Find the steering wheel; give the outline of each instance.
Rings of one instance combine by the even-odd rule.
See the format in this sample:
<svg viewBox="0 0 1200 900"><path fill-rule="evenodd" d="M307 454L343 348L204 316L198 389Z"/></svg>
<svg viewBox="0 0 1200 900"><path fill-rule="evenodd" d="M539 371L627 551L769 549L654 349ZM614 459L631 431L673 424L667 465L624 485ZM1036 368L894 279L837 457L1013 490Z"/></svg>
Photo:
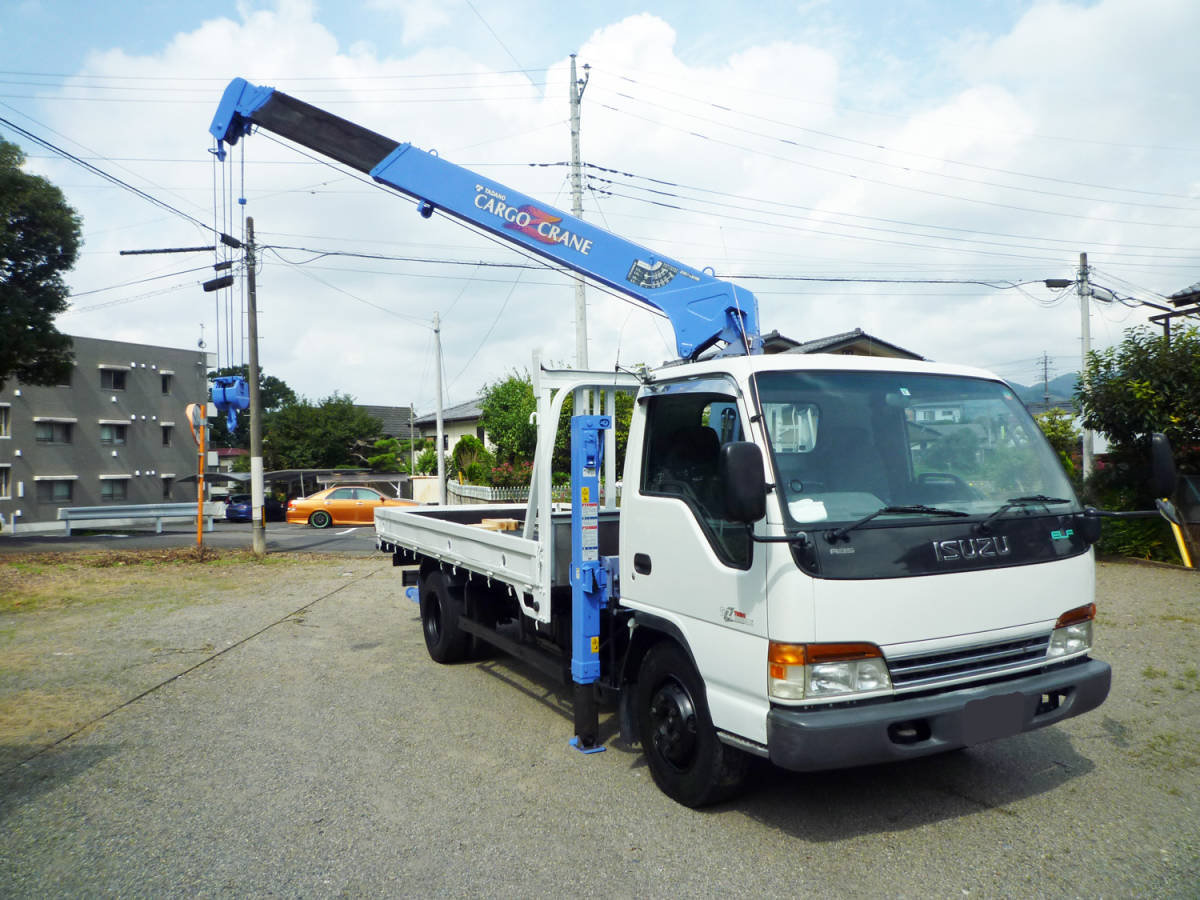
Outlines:
<svg viewBox="0 0 1200 900"><path fill-rule="evenodd" d="M917 484L924 486L934 486L945 487L950 486L955 488L955 497L979 499L979 493L960 477L952 473L926 472L917 476Z"/></svg>

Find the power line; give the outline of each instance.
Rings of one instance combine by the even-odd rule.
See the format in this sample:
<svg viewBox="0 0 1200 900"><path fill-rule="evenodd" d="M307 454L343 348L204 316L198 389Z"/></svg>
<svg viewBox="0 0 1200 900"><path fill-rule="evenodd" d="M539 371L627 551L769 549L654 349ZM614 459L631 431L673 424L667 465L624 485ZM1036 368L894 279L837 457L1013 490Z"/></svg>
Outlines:
<svg viewBox="0 0 1200 900"><path fill-rule="evenodd" d="M756 156L763 157L823 173L892 189L961 202L1042 215L1096 222L1167 228L1200 229L1200 225L1190 225L1175 223L1144 222L1041 209L947 193L893 182L815 164L743 145L691 130L670 125L660 120L639 115L598 101L596 105L621 115L633 118L653 125Z"/></svg>
<svg viewBox="0 0 1200 900"><path fill-rule="evenodd" d="M10 120L0 117L0 124L5 125L21 135L50 150L90 172L170 213L186 220L207 232L218 234L220 233L193 216L124 181L45 139L17 125Z"/></svg>
<svg viewBox="0 0 1200 900"><path fill-rule="evenodd" d="M716 110L863 147L966 168L1054 183L1148 196L1156 196L1195 200L1192 194L1152 191L1083 182L966 162L888 146L874 141L866 141L823 130L810 128L781 120L736 109L665 88L653 88L665 93L693 101L701 106L706 106ZM795 144L807 149L880 165L942 177L956 177L926 170L914 170L909 167L842 153L814 146ZM733 127L717 120L684 112L676 107L668 107L643 98L617 91L609 91L617 96L724 127ZM791 144L795 143L779 136L758 132L752 132L738 128L743 132ZM1026 190L1017 186L1003 185L993 185L1013 189ZM634 79L622 77L625 81L642 86ZM1124 202L1120 201L1099 201L1104 202Z"/></svg>
<svg viewBox="0 0 1200 900"><path fill-rule="evenodd" d="M1000 232L956 226L951 226L832 211L769 198L756 197L695 186L588 163L585 167L613 175L644 181L661 186L713 195L743 202L748 202L823 215L833 215L843 218L939 231L1011 238L1019 240L1051 242L1077 246L1078 240ZM1088 241L1091 246L1153 250L1180 250L1176 247L1123 243L1118 244ZM654 193L653 189L611 179L611 183ZM562 163L547 163L534 165L565 165ZM668 192L668 196L676 196Z"/></svg>
<svg viewBox="0 0 1200 900"><path fill-rule="evenodd" d="M957 122L948 122L949 127L984 134L1005 134L1048 141L1112 147L1123 149L1200 153L1200 147L1134 144L1100 140L1075 136L1053 135L988 128ZM862 109L841 104L827 103L765 90L739 87L740 92L762 96L793 103L881 118L902 121L911 120L911 114ZM630 77L627 70L607 73L613 78L647 86L670 93L669 89L639 82ZM690 84L710 87L715 91L728 90L730 86L727 81L707 82L692 78ZM678 76L674 73L647 73L674 79Z"/></svg>
<svg viewBox="0 0 1200 900"><path fill-rule="evenodd" d="M933 238L965 244L978 244L984 246L1042 251L1056 249L1039 246L1034 246L987 240L982 238L964 237L953 234L933 235L915 234L910 231L902 231L877 225L827 221L823 222L819 221L815 222L808 216L791 214L784 212L773 212L769 214L782 218L797 220L815 225L822 224L865 231L899 235L910 238ZM589 175L589 180L644 191L658 196L728 209L747 211L744 203L734 204L694 197L688 197L671 192L650 189ZM592 188L593 192L684 211L703 212L692 208L629 195L605 188ZM1159 255L1132 253L1122 253L1121 256L1146 257L1158 260L1175 258L1184 261L1191 261L1194 256L1166 257ZM842 237L857 237L853 235L845 235L813 227L802 228L821 234ZM1048 241L1065 244L1065 239L1044 239ZM930 249L952 249L930 244ZM973 252L990 253L991 251L973 249ZM759 224L772 224L761 220L752 220ZM912 227L927 227L914 223L910 223ZM971 233L985 233L963 229ZM738 218L728 216L723 214L724 218ZM767 204L774 201L760 201ZM1042 240L1036 238L1030 240Z"/></svg>

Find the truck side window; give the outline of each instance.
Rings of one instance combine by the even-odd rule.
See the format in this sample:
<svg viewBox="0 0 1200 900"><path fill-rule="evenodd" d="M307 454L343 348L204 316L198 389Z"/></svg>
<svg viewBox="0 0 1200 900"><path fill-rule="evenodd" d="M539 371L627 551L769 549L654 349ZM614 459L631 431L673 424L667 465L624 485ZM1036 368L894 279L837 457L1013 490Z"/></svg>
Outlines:
<svg viewBox="0 0 1200 900"><path fill-rule="evenodd" d="M736 404L724 395L682 393L655 397L648 399L646 446L640 489L643 494L676 497L686 503L703 529L715 553L725 564L740 568L750 568L752 543L745 525L727 520L725 516L723 487L718 477L718 455L723 444L742 439L743 428Z"/></svg>

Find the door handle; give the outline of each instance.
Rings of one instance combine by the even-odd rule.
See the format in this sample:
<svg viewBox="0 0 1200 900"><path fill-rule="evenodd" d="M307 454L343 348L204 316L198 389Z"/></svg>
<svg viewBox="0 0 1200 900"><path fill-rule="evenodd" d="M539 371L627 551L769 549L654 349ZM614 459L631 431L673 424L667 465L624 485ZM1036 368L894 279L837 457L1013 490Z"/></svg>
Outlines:
<svg viewBox="0 0 1200 900"><path fill-rule="evenodd" d="M646 575L650 574L652 567L650 555L643 553L635 553L634 558L634 569L637 574Z"/></svg>

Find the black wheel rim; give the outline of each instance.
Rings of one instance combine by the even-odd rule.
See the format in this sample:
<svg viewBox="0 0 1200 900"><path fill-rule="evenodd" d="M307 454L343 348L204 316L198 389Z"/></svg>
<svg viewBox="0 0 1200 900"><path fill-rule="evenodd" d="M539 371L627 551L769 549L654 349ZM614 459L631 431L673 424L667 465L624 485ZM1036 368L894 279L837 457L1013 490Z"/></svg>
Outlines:
<svg viewBox="0 0 1200 900"><path fill-rule="evenodd" d="M649 712L651 739L656 755L673 768L679 771L687 770L696 757L697 735L695 708L691 697L684 685L672 678L665 681L658 687L650 703Z"/></svg>

